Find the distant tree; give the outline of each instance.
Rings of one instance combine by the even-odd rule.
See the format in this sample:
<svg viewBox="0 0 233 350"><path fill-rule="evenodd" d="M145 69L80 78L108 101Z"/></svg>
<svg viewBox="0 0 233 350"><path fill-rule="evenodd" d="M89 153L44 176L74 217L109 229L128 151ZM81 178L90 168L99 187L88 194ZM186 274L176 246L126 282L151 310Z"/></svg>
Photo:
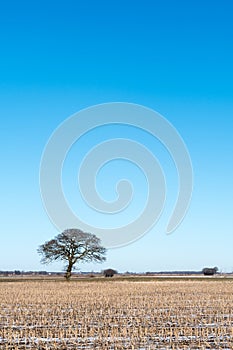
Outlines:
<svg viewBox="0 0 233 350"><path fill-rule="evenodd" d="M15 270L14 273L16 275L21 275L21 272L19 270Z"/></svg>
<svg viewBox="0 0 233 350"><path fill-rule="evenodd" d="M105 277L113 277L116 273L117 275L117 271L113 269L109 268L110 269L105 269L103 272Z"/></svg>
<svg viewBox="0 0 233 350"><path fill-rule="evenodd" d="M106 252L105 248L101 246L101 242L99 238L92 234L84 232L78 229L67 229L53 239L39 246L38 252L42 257L41 262L45 264L60 260L66 262L66 269L65 278L69 280L76 263L94 261L101 262L107 259L104 256Z"/></svg>
<svg viewBox="0 0 233 350"><path fill-rule="evenodd" d="M207 268L203 268L202 273L207 276L215 275L218 271L218 267L211 268L205 267Z"/></svg>
<svg viewBox="0 0 233 350"><path fill-rule="evenodd" d="M46 271L39 271L38 274L41 275L47 275L49 273Z"/></svg>

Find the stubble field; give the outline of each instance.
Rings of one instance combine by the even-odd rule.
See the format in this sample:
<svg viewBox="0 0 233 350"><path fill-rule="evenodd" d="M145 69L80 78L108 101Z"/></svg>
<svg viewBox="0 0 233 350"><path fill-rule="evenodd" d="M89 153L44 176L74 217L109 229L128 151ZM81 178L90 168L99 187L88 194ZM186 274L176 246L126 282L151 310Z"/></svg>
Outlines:
<svg viewBox="0 0 233 350"><path fill-rule="evenodd" d="M68 283L61 281L0 282L0 349L73 349L209 349L233 349L233 281L213 281L209 280L197 281L180 280L174 281L120 281L116 280L110 280L88 282L72 281Z"/></svg>

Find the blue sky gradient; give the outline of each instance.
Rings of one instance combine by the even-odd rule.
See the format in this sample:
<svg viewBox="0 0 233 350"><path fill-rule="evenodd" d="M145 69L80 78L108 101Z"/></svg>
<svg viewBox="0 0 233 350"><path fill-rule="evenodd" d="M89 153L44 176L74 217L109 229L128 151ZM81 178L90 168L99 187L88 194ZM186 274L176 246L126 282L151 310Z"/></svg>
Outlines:
<svg viewBox="0 0 233 350"><path fill-rule="evenodd" d="M39 179L40 160L45 145L54 129L68 117L83 108L100 103L118 101L142 104L157 111L169 120L183 137L191 156L194 173L194 188L191 206L183 222L172 235L165 235L165 227L174 204L177 188L177 179L173 163L160 144L137 130L130 130L131 137L149 147L160 159L168 185L167 201L164 212L156 226L141 239L125 247L107 251L107 262L101 265L86 264L79 267L83 270L98 270L110 266L121 271L141 271L201 269L205 266L217 266L224 271L233 271L233 260L231 250L233 243L233 136L233 25L232 18L233 4L231 0L213 1L100 1L7 1L2 1L0 5L0 55L1 175L1 226L0 269L40 270L46 268L40 264L36 250L38 245L58 234L45 212L40 198ZM78 145L74 145L64 165L64 189L70 202L75 206L74 192L80 155ZM147 190L142 177L131 163L124 166L122 162L113 164L112 173L125 177L127 173L137 189ZM100 177L112 178L110 165L97 179L97 188L106 199L111 198L112 182L107 182L105 187ZM128 134L122 126L119 130L103 130L103 134L93 133L89 135L88 145L110 135ZM146 194L136 191L134 201L128 214L131 221L142 206ZM61 263L48 266L49 270L61 269ZM89 215L83 207L83 215Z"/></svg>

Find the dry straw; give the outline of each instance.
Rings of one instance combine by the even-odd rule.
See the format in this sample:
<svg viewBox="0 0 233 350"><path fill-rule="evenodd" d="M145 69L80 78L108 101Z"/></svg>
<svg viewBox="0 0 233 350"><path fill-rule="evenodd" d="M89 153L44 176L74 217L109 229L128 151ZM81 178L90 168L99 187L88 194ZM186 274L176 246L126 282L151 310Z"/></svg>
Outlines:
<svg viewBox="0 0 233 350"><path fill-rule="evenodd" d="M70 283L43 281L0 283L0 349L8 350L25 349L102 349L233 349L233 283L229 281L187 281L131 282L127 281L122 282L116 280L103 282L74 282Z"/></svg>

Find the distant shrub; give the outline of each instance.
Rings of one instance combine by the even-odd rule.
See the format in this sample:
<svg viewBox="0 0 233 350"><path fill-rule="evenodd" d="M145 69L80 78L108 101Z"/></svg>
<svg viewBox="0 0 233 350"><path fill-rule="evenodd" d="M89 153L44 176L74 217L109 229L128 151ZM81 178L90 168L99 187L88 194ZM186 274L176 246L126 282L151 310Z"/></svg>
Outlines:
<svg viewBox="0 0 233 350"><path fill-rule="evenodd" d="M105 277L113 277L116 273L117 275L117 271L113 269L110 268L103 271Z"/></svg>
<svg viewBox="0 0 233 350"><path fill-rule="evenodd" d="M216 267L212 268L203 268L202 273L207 276L211 276L216 274L218 272L218 268Z"/></svg>

